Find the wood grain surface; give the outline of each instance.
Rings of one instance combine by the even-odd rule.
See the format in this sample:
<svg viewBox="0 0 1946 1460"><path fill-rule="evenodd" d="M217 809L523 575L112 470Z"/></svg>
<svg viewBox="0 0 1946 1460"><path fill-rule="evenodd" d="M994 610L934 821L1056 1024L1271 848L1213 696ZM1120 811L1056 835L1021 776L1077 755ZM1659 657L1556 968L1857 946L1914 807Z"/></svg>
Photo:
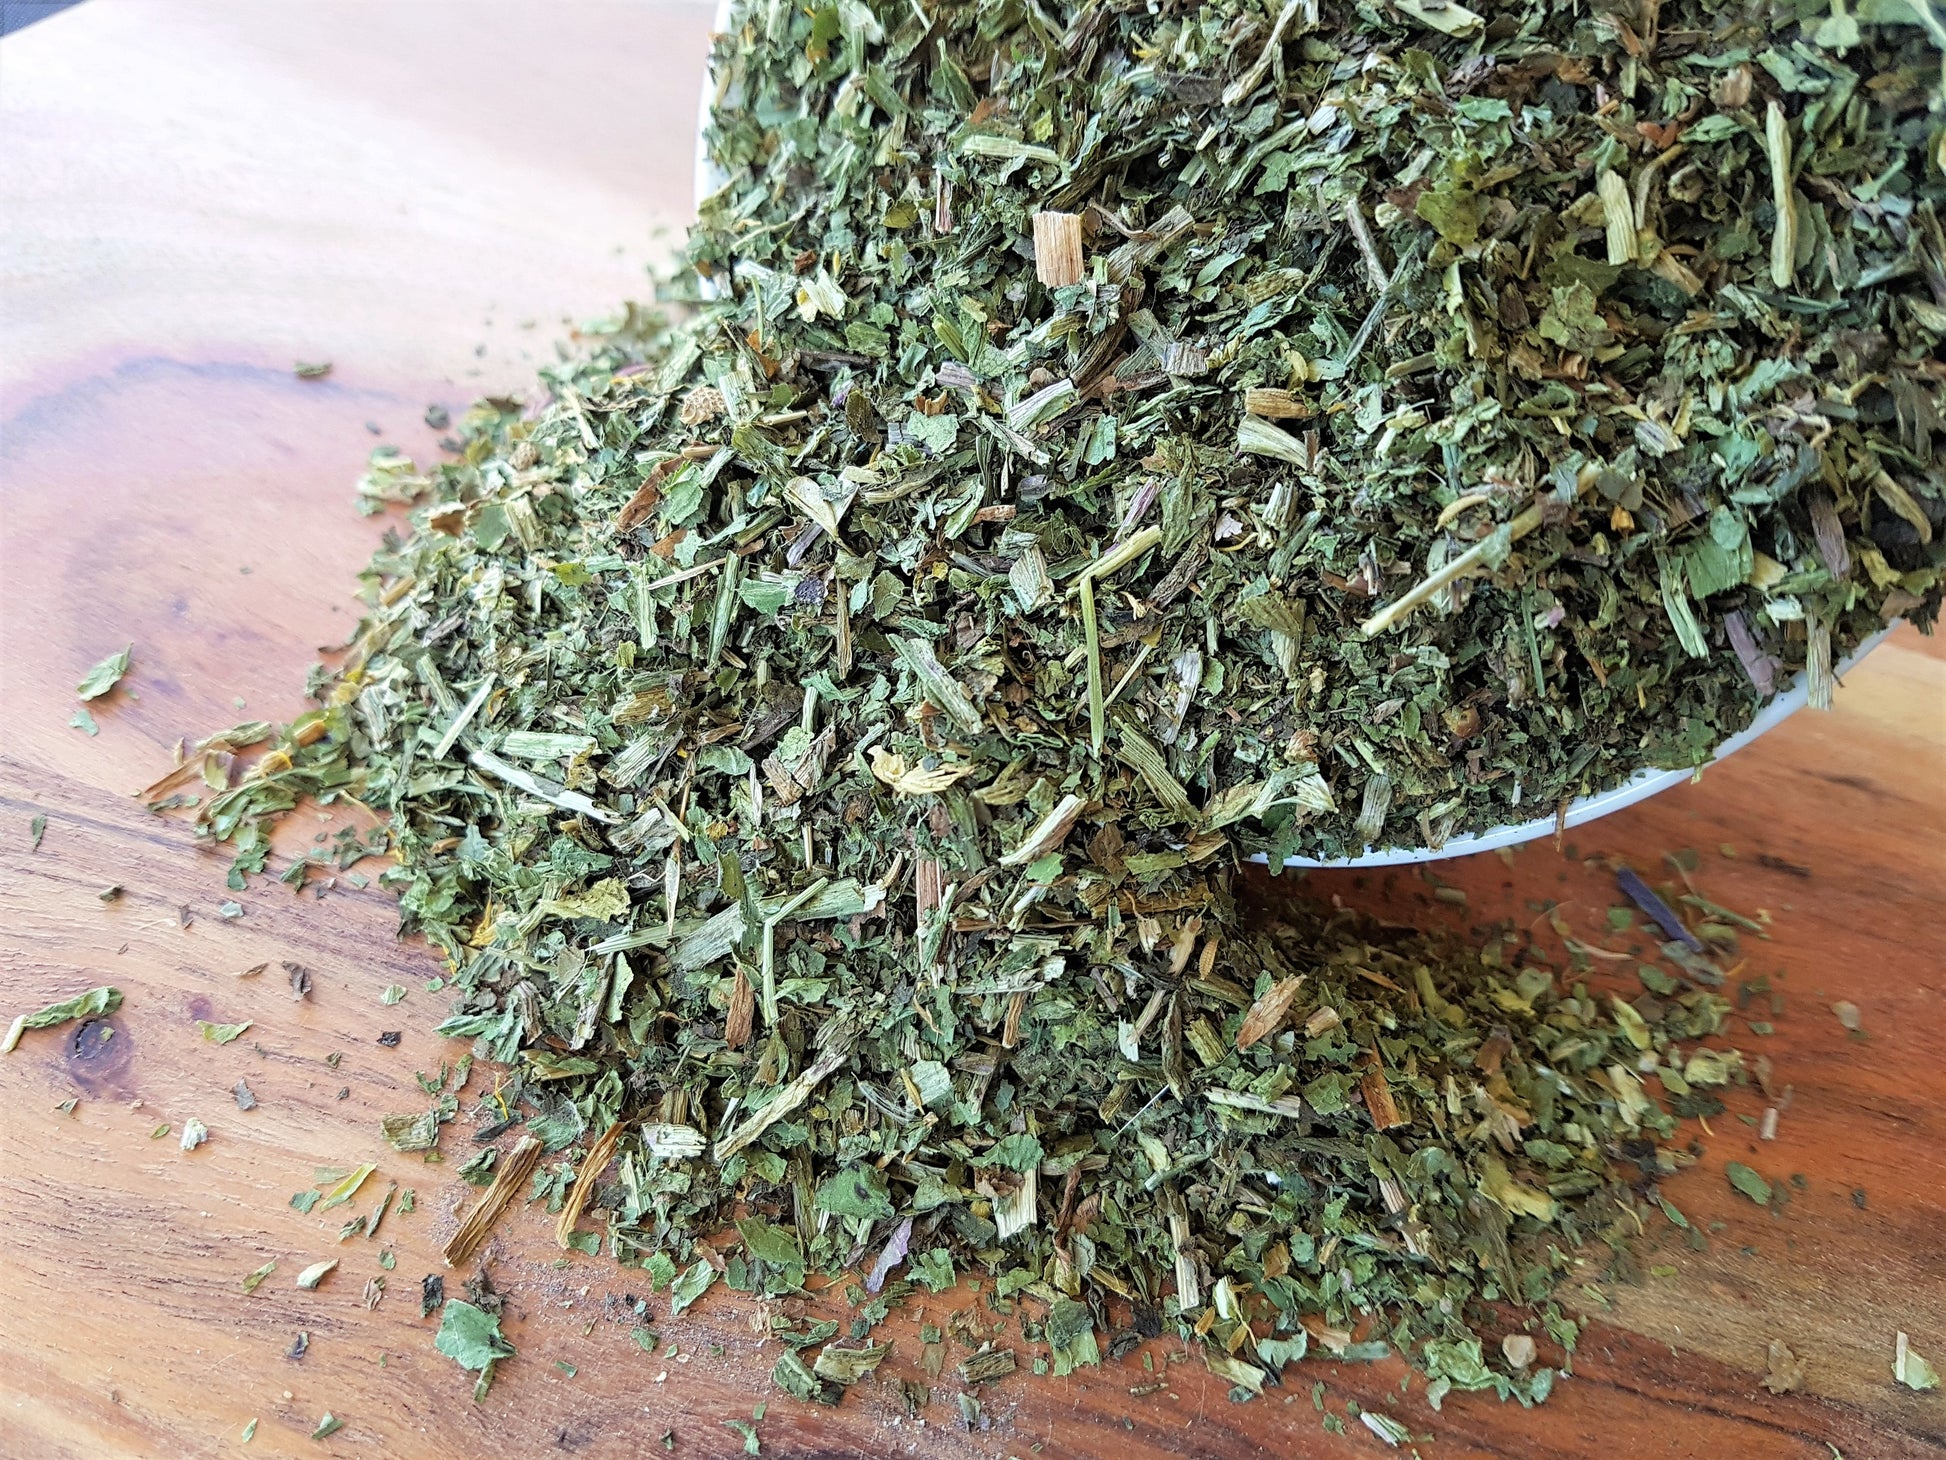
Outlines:
<svg viewBox="0 0 1946 1460"><path fill-rule="evenodd" d="M553 1246L550 1218L516 1206L486 1252L518 1349L484 1402L433 1344L417 1293L472 1191L447 1174L471 1147L453 1126L444 1167L386 1149L378 1118L424 1103L412 1078L463 1052L432 1034L444 1008L430 955L396 939L393 907L378 888L227 890L222 857L130 797L165 766L176 737L300 710L305 667L353 624L353 578L385 526L352 513L349 484L376 438L430 455L424 408L524 386L570 314L597 314L639 287L657 226L682 220L705 8L657 3L89 3L0 43L0 1016L109 982L127 995L112 1019L28 1035L0 1070L0 1456L730 1456L744 1444L724 1420L753 1420L765 1455L1228 1456L1384 1453L1364 1429L1326 1433L1312 1393L1340 1420L1352 1400L1405 1421L1426 1458L1946 1456L1946 1400L1892 1384L1894 1332L1946 1364L1946 1281L1938 1245L1946 1180L1946 654L1906 629L1850 677L1830 715L1805 714L1696 782L1550 845L1403 872L1254 879L1263 896L1333 897L1395 919L1478 931L1513 924L1554 948L1555 922L1606 948L1612 856L1667 882L1666 852L1696 849L1700 889L1770 927L1744 943L1744 977L1768 975L1785 998L1772 1035L1735 1031L1788 1097L1774 1142L1757 1139L1761 1094L1740 1091L1667 1193L1708 1236L1701 1252L1652 1228L1625 1282L1603 1252L1569 1294L1595 1320L1553 1402L1533 1412L1457 1395L1436 1415L1401 1365L1301 1364L1256 1403L1234 1406L1196 1358L1167 1341L1062 1381L1020 1375L983 1390L981 1426L961 1423L954 1379L921 1373L917 1307L893 1321L894 1357L832 1411L777 1394L754 1302L720 1290L674 1321L640 1274ZM395 1182L418 1196L373 1239L335 1240L346 1211L302 1215L287 1204L318 1167L380 1163L354 1213ZM135 667L88 735L67 726L81 672L131 640ZM1728 1188L1726 1159L1763 1171L1790 1199L1764 1211ZM1805 1362L1800 1391L1778 1397L1758 1385L1773 1338ZM344 813L305 812L284 826L283 852L346 825ZM634 1344L624 1295L649 1297L658 1351ZM205 1041L197 1020L253 1023L232 1045ZM311 970L312 998L293 1002L281 961ZM929 1383L931 1403L911 1413L893 1379ZM192 1117L208 1124L208 1144L184 1153L176 1137ZM330 1256L341 1266L308 1293L295 1274ZM326 380L296 380L296 358L333 360ZM325 1441L306 1438L327 1410L345 1423ZM273 1259L277 1271L249 1296L242 1278ZM1855 1003L1856 1034L1831 1011Z"/></svg>

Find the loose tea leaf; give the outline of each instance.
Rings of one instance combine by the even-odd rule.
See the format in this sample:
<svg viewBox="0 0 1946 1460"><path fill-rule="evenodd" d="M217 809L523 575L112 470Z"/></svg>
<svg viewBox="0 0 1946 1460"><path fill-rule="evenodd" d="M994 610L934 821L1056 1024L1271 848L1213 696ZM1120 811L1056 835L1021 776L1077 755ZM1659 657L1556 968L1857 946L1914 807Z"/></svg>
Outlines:
<svg viewBox="0 0 1946 1460"><path fill-rule="evenodd" d="M713 1284L719 1275L714 1267L706 1259L698 1261L677 1276L671 1286L671 1301L670 1312L672 1316L678 1314L699 1299L706 1290Z"/></svg>
<svg viewBox="0 0 1946 1460"><path fill-rule="evenodd" d="M1770 1204L1773 1193L1770 1183L1758 1173L1743 1163L1733 1161L1726 1164L1725 1173L1732 1187L1758 1205L1765 1206Z"/></svg>
<svg viewBox="0 0 1946 1460"><path fill-rule="evenodd" d="M93 700L109 692L127 673L130 667L131 644L121 651L106 658L89 670L77 686L77 693L82 700Z"/></svg>
<svg viewBox="0 0 1946 1460"><path fill-rule="evenodd" d="M515 1348L500 1332L500 1318L460 1299L446 1299L441 1310L441 1323L435 1341L437 1349L455 1360L463 1369L485 1371L495 1362L515 1356Z"/></svg>
<svg viewBox="0 0 1946 1460"><path fill-rule="evenodd" d="M1910 1346L1906 1333L1901 1331L1896 1334L1893 1367L1893 1376L1896 1382L1914 1390L1922 1391L1937 1389L1940 1385L1940 1375L1933 1365Z"/></svg>
<svg viewBox="0 0 1946 1460"><path fill-rule="evenodd" d="M1390 1416L1367 1409L1361 1411L1358 1417L1365 1427L1389 1446L1396 1447L1411 1440L1411 1430L1404 1424ZM1454 8L1449 4L1448 9Z"/></svg>
<svg viewBox="0 0 1946 1460"><path fill-rule="evenodd" d="M301 1272L296 1280L296 1286L301 1289L310 1290L316 1289L322 1279L338 1265L338 1259L332 1259L310 1265Z"/></svg>
<svg viewBox="0 0 1946 1460"><path fill-rule="evenodd" d="M1780 1394L1794 1391L1802 1384L1804 1377L1804 1364L1792 1351L1789 1346L1778 1340L1770 1340L1767 1352L1766 1373L1760 1382L1770 1392Z"/></svg>
<svg viewBox="0 0 1946 1460"><path fill-rule="evenodd" d="M252 1027L252 1021L232 1024L214 1023L198 1020L198 1027L206 1040L220 1045L233 1042Z"/></svg>
<svg viewBox="0 0 1946 1460"><path fill-rule="evenodd" d="M320 1173L319 1187L329 1187L319 1205L320 1210L328 1210L351 1201L366 1179L377 1169L375 1163L366 1163L347 1173L336 1172Z"/></svg>
<svg viewBox="0 0 1946 1460"><path fill-rule="evenodd" d="M25 1031L54 1027L70 1021L105 1017L115 1012L123 1001L121 991L111 987L97 987L67 1000L48 1005L33 1013L17 1016L0 1042L0 1053L10 1053L15 1049Z"/></svg>

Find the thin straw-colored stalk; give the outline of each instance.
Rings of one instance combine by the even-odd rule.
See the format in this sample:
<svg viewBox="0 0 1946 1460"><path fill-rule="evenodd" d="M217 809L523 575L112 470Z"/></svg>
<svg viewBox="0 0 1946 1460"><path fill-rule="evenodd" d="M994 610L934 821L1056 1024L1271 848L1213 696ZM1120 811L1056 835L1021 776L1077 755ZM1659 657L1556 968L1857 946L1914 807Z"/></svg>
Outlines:
<svg viewBox="0 0 1946 1460"><path fill-rule="evenodd" d="M521 1138L502 1161L492 1184L474 1205L442 1252L447 1266L458 1266L471 1258L483 1242L502 1212L523 1186L541 1154L542 1142L530 1135Z"/></svg>

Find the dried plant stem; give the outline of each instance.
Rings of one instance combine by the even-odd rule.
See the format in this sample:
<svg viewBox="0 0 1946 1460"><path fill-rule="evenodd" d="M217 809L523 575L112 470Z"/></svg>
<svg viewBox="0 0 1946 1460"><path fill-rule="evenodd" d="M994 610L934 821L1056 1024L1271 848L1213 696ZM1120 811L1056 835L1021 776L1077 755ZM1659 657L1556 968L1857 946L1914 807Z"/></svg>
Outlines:
<svg viewBox="0 0 1946 1460"><path fill-rule="evenodd" d="M458 1266L473 1256L505 1208L519 1190L538 1161L543 1146L534 1136L523 1136L503 1159L492 1184L471 1209L452 1238L446 1243L442 1254L447 1266Z"/></svg>
<svg viewBox="0 0 1946 1460"><path fill-rule="evenodd" d="M624 1128L623 1122L617 1121L609 1127L588 1151L560 1214L556 1231L557 1246L568 1249L573 1231L601 1173L613 1158Z"/></svg>

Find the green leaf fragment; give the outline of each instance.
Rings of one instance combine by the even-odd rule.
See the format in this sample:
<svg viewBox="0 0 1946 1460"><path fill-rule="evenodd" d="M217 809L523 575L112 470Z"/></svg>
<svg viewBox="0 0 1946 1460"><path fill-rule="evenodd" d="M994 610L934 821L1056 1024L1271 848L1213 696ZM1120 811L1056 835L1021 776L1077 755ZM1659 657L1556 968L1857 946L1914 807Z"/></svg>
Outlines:
<svg viewBox="0 0 1946 1460"><path fill-rule="evenodd" d="M77 686L77 692L82 700L92 700L108 693L128 673L132 648L132 643L121 651L106 658L91 668Z"/></svg>
<svg viewBox="0 0 1946 1460"><path fill-rule="evenodd" d="M435 1346L438 1351L452 1358L465 1370L485 1372L495 1362L515 1356L515 1348L501 1333L500 1317L459 1299L447 1299L441 1311L441 1323L435 1338Z"/></svg>
<svg viewBox="0 0 1946 1460"><path fill-rule="evenodd" d="M1063 1297L1051 1306L1044 1331L1054 1359L1053 1371L1058 1376L1067 1375L1079 1367L1099 1365L1101 1357L1090 1310L1085 1304Z"/></svg>
<svg viewBox="0 0 1946 1460"><path fill-rule="evenodd" d="M1769 1206L1773 1192L1771 1184L1761 1175L1743 1163L1732 1161L1726 1164L1725 1173L1730 1185L1736 1190L1760 1206Z"/></svg>
<svg viewBox="0 0 1946 1460"><path fill-rule="evenodd" d="M817 1187L816 1202L819 1208L838 1216L862 1220L872 1220L892 1216L893 1209L884 1175L870 1167L853 1167L834 1172Z"/></svg>
<svg viewBox="0 0 1946 1460"><path fill-rule="evenodd" d="M813 1366L813 1371L817 1377L843 1386L847 1386L875 1371L891 1351L892 1344L885 1342L856 1349L841 1348L834 1345L826 1346L819 1354Z"/></svg>
<svg viewBox="0 0 1946 1460"><path fill-rule="evenodd" d="M435 1109L416 1115L397 1114L381 1117L381 1132L389 1145L403 1153L421 1152L437 1149L440 1131L439 1112Z"/></svg>
<svg viewBox="0 0 1946 1460"><path fill-rule="evenodd" d="M705 1259L700 1259L676 1276L670 1286L671 1298L670 1312L672 1316L679 1314L698 1300L717 1279L720 1273Z"/></svg>
<svg viewBox="0 0 1946 1460"><path fill-rule="evenodd" d="M377 1170L376 1163L367 1163L336 1180L327 1192L319 1206L319 1210L327 1210L349 1202L366 1180ZM331 1178L321 1177L320 1184Z"/></svg>
<svg viewBox="0 0 1946 1460"><path fill-rule="evenodd" d="M71 1021L104 1017L113 1013L121 1006L122 992L112 987L96 987L69 999L48 1005L33 1013L19 1016L12 1022L4 1039L0 1041L0 1053L10 1053L15 1049L25 1031L49 1028Z"/></svg>
<svg viewBox="0 0 1946 1460"><path fill-rule="evenodd" d="M1896 1334L1893 1375L1896 1382L1916 1391L1938 1390L1941 1377L1936 1367L1911 1347L1906 1333L1901 1331Z"/></svg>

